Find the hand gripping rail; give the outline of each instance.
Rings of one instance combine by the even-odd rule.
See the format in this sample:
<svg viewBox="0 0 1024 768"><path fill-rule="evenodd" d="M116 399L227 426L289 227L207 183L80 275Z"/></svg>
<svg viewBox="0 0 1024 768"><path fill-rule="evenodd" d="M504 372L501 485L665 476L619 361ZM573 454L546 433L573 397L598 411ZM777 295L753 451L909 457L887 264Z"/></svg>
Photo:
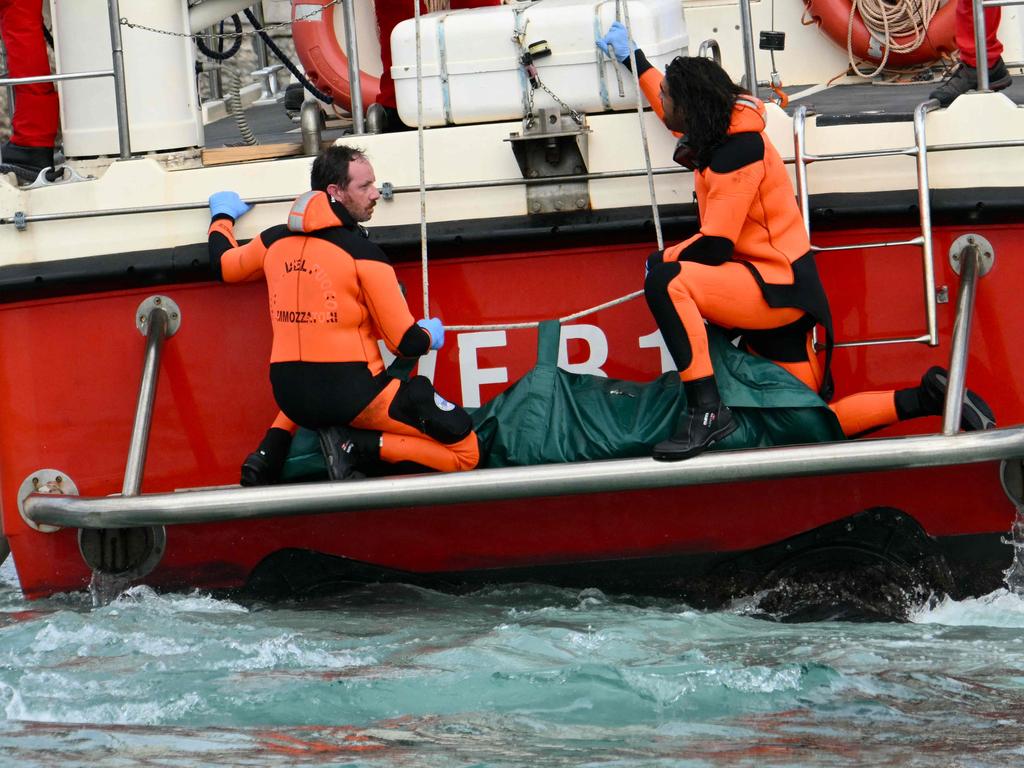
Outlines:
<svg viewBox="0 0 1024 768"><path fill-rule="evenodd" d="M226 488L133 496L83 497L41 494L28 495L23 504L25 515L35 523L81 528L104 528L203 523L387 508L418 507L528 498L642 490L693 485L931 467L1024 457L1024 426L952 435L931 435L703 454L681 463L660 463L647 458L471 471L464 473L247 488Z"/></svg>

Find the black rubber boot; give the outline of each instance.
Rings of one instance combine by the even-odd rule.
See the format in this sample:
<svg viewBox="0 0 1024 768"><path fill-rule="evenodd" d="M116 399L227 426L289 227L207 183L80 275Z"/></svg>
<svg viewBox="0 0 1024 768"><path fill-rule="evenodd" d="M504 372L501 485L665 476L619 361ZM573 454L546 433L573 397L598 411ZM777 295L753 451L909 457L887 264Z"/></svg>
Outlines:
<svg viewBox="0 0 1024 768"><path fill-rule="evenodd" d="M336 481L362 479L366 477L363 468L379 459L381 435L380 431L372 431L346 427L330 427L319 431L320 444L326 460L329 479Z"/></svg>
<svg viewBox="0 0 1024 768"><path fill-rule="evenodd" d="M689 382L684 382L688 405L684 420L684 425L676 435L657 444L653 450L653 458L660 461L674 461L683 460L697 455L735 431L738 425L734 419L729 408L722 403L714 377L710 376Z"/></svg>
<svg viewBox="0 0 1024 768"><path fill-rule="evenodd" d="M897 415L900 420L924 416L939 416L943 413L949 376L947 370L937 365L925 371L919 386L897 391L895 397ZM965 388L962 402L961 427L964 431L976 431L995 428L996 424L993 412L988 404L975 392Z"/></svg>
<svg viewBox="0 0 1024 768"><path fill-rule="evenodd" d="M942 107L947 107L960 95L978 88L977 69L961 62L950 76L937 88L930 94L930 98L937 99ZM1012 78L1000 56L989 69L989 90L998 91L1005 89L1012 83Z"/></svg>
<svg viewBox="0 0 1024 768"><path fill-rule="evenodd" d="M0 148L0 172L13 172L22 180L28 182L34 181L42 170L54 167L54 147L24 147L7 141Z"/></svg>
<svg viewBox="0 0 1024 768"><path fill-rule="evenodd" d="M267 431L257 450L248 455L242 465L240 484L247 487L274 484L278 482L291 445L291 435L288 431L278 428L272 428Z"/></svg>

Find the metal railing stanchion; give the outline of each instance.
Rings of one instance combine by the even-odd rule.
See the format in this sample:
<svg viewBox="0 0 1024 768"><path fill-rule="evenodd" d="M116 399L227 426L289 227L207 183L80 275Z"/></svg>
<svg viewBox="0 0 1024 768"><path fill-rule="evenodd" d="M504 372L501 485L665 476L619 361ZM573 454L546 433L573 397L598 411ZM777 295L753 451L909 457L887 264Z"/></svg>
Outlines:
<svg viewBox="0 0 1024 768"><path fill-rule="evenodd" d="M922 244L922 254L927 328L930 346L938 345L936 288L935 283L930 195L925 118L928 113L939 108L939 104L935 99L921 103L915 108L913 121L916 152L916 163L918 179L918 197Z"/></svg>
<svg viewBox="0 0 1024 768"><path fill-rule="evenodd" d="M156 296L143 301L136 313L136 327L146 336L146 343L143 367L125 470L122 496L137 496L140 492L147 452L152 414L158 379L161 354L164 341L175 333L180 323L180 314L175 303L166 297Z"/></svg>
<svg viewBox="0 0 1024 768"><path fill-rule="evenodd" d="M343 0L343 5L345 28L345 42L349 68L349 80L351 96L351 101L350 105L353 122L353 131L356 135L365 133L364 110L362 99L361 84L354 0Z"/></svg>
<svg viewBox="0 0 1024 768"><path fill-rule="evenodd" d="M124 59L121 35L119 5L118 0L108 0L108 9L112 55L112 66L114 81L115 99L120 155L120 159L129 159L131 156L127 98L126 93Z"/></svg>
<svg viewBox="0 0 1024 768"><path fill-rule="evenodd" d="M974 35L976 56L977 90L982 91L989 90L988 53L986 42L987 33L982 0L972 0L972 12L974 27Z"/></svg>
<svg viewBox="0 0 1024 768"><path fill-rule="evenodd" d="M962 411L962 402L965 385L967 359L977 282L980 271L981 252L977 244L970 243L961 250L960 265L960 282L958 290L956 315L954 323L948 382L944 407L942 431L944 435L953 435L959 431Z"/></svg>
<svg viewBox="0 0 1024 768"><path fill-rule="evenodd" d="M750 0L739 0L740 17L743 46L746 83L747 89L754 97L758 97L758 86L756 73L755 52L751 16L749 4Z"/></svg>

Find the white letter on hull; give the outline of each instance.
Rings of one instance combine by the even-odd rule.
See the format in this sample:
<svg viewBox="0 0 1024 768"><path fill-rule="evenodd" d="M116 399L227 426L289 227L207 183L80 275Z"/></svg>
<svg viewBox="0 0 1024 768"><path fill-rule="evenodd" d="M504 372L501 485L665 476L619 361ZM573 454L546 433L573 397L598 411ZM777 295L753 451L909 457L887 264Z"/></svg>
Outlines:
<svg viewBox="0 0 1024 768"><path fill-rule="evenodd" d="M561 326L558 367L569 372L607 377L606 373L599 367L608 361L608 342L603 332L599 327L587 324ZM568 359L568 340L576 338L586 341L590 352L589 358L582 362L569 364Z"/></svg>
<svg viewBox="0 0 1024 768"><path fill-rule="evenodd" d="M462 401L463 407L477 407L481 406L480 385L494 383L505 383L509 380L507 368L503 367L482 369L478 367L477 350L483 348L504 347L507 343L506 331L488 331L484 332L460 333L458 337L460 376L461 380Z"/></svg>
<svg viewBox="0 0 1024 768"><path fill-rule="evenodd" d="M653 333L638 338L638 344L641 349L650 348L659 348L660 354L662 373L676 370L675 364L666 346L660 331L656 329Z"/></svg>

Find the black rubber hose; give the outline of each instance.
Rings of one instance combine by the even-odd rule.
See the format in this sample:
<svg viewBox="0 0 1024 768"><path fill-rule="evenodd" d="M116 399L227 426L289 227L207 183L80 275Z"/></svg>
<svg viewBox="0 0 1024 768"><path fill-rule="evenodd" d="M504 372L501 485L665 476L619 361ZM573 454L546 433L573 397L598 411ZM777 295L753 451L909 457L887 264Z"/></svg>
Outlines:
<svg viewBox="0 0 1024 768"><path fill-rule="evenodd" d="M238 15L234 14L231 18L235 28L235 37L231 47L224 51L216 51L207 46L202 37L198 36L195 38L197 46L202 53L208 57L220 61L224 61L235 55L240 49L242 41L242 24Z"/></svg>
<svg viewBox="0 0 1024 768"><path fill-rule="evenodd" d="M273 41L260 24L256 17L248 7L244 11L248 20L258 32L267 46L298 80L303 86L307 90L320 100L327 104L334 104L334 98L320 90L315 86Z"/></svg>

